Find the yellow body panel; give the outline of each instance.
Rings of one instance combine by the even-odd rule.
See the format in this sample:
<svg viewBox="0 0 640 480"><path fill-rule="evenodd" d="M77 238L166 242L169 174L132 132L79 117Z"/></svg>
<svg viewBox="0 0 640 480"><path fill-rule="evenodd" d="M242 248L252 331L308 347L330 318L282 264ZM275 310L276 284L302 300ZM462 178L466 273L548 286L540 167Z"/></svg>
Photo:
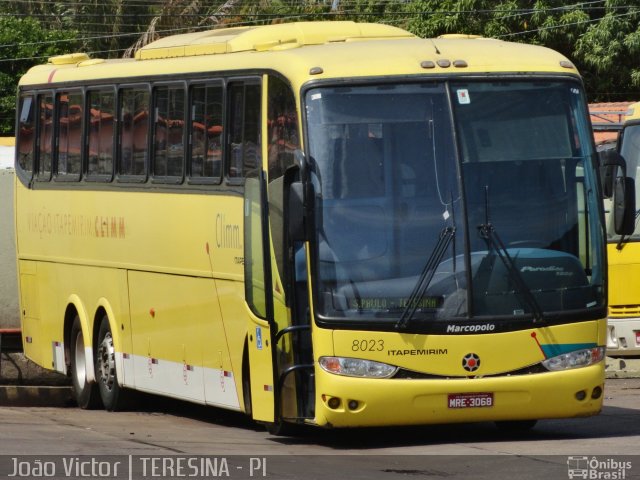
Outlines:
<svg viewBox="0 0 640 480"><path fill-rule="evenodd" d="M640 356L640 345L638 345L638 332L640 332L640 285L634 279L640 278L640 243L633 241L626 243L620 251L617 247L617 243L608 243L608 276L609 280L608 293L609 306L607 348L608 354L612 356Z"/></svg>
<svg viewBox="0 0 640 480"><path fill-rule="evenodd" d="M590 397L596 387L604 388L604 362L576 370L561 372L527 373L520 370L537 364L546 358L539 345L605 344L606 320L495 334L447 336L439 335L411 335L386 332L360 332L337 330L333 332L334 351L316 351L317 356L328 355L369 359L397 366L414 373L413 378L393 379L364 379L334 375L316 368L316 420L320 425L343 426L359 426L446 423L491 420L516 420L595 415L601 410L603 395L595 399ZM448 395L466 393L493 393L493 406L474 408L448 408ZM468 353L475 353L481 359L480 368L471 375L462 368L462 359ZM340 399L339 407L331 408L327 402L332 396ZM348 401L358 401L357 409L348 408ZM586 398L578 401L576 393L586 391ZM316 349L321 349L318 339L322 334L315 337Z"/></svg>
<svg viewBox="0 0 640 480"><path fill-rule="evenodd" d="M42 366L52 368L51 354L53 342L64 343L63 318L72 298L78 299L76 306L82 323L86 347L91 347L97 312L102 308L109 314L116 352L132 356L132 361L150 358L161 359L181 365L194 366L230 372L240 371L246 327L243 301L242 198L238 195L202 195L108 192L56 190L28 190L17 181L16 196L21 214L15 219L19 250L23 320L26 354ZM162 391L160 386L135 382L131 369L124 368L120 377L123 384L150 391ZM225 312L231 325L228 337L222 321ZM236 391L241 391L241 377L238 373L233 379ZM141 208L130 208L133 203Z"/></svg>
<svg viewBox="0 0 640 480"><path fill-rule="evenodd" d="M640 278L640 245L634 242L625 245L622 250L618 250L615 244L608 244L609 289L609 302L610 306L640 306L640 285L630 279ZM628 316L634 315L629 311L625 316L624 312L618 312L615 317Z"/></svg>
<svg viewBox="0 0 640 480"><path fill-rule="evenodd" d="M467 374L462 367L462 359L466 354L475 353L482 359L481 367L473 374L480 376L504 374L537 364L546 358L541 346L573 344L587 344L594 343L600 332L604 332L604 325L597 322L586 322L578 324L569 324L530 330L491 334L469 335L419 335L399 334L395 332L357 332L337 329L333 334L334 344L333 355L343 357L355 357L382 362L420 373L445 377L459 377Z"/></svg>
<svg viewBox="0 0 640 480"><path fill-rule="evenodd" d="M333 375L321 370L317 371L316 420L320 425L337 427L358 426L406 425L483 421L520 420L547 418L588 416L597 414L602 408L603 395L595 400L590 397L595 388L604 386L604 363L571 371L525 375L519 376L470 379L444 379L432 380L410 379L403 380L389 379L358 379ZM466 408L448 408L448 395L465 393L494 393L494 404L490 407ZM341 398L338 408L330 408L326 402L333 396ZM576 399L575 394L584 390L588 396L582 401ZM359 403L354 411L346 406L351 399Z"/></svg>

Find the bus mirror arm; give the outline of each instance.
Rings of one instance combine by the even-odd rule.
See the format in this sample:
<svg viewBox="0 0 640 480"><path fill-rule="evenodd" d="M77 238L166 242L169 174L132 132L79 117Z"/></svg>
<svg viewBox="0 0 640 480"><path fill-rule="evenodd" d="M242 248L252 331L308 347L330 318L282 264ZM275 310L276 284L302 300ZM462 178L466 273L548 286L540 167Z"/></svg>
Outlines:
<svg viewBox="0 0 640 480"><path fill-rule="evenodd" d="M289 238L291 242L304 241L308 239L307 224L313 224L315 199L315 190L311 176L315 176L320 182L320 174L313 160L307 158L302 150L297 149L294 153L294 165L287 170L285 183L288 187L287 210L287 218Z"/></svg>
<svg viewBox="0 0 640 480"><path fill-rule="evenodd" d="M614 226L615 232L623 237L634 234L636 219L635 179L625 176L619 176L615 178L613 190L613 204Z"/></svg>
<svg viewBox="0 0 640 480"><path fill-rule="evenodd" d="M617 169L621 168L623 176L626 176L626 163L623 157L615 150L606 150L598 153L600 177L602 192L604 198L611 198L614 193L615 180L617 176Z"/></svg>
<svg viewBox="0 0 640 480"><path fill-rule="evenodd" d="M300 174L300 179L303 181L307 181L308 170L307 167L307 161L303 151L297 148L294 152L294 164L298 167Z"/></svg>
<svg viewBox="0 0 640 480"><path fill-rule="evenodd" d="M304 185L302 181L295 181L290 184L288 199L288 218L287 218L289 237L291 242L302 241L306 240L305 229L305 215L304 192Z"/></svg>

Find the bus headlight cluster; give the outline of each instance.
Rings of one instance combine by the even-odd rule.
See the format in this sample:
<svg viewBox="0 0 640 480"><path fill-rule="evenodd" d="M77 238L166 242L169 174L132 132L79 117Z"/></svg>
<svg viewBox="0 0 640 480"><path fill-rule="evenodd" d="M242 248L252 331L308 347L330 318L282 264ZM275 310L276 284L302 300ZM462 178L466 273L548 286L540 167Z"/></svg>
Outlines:
<svg viewBox="0 0 640 480"><path fill-rule="evenodd" d="M356 377L371 378L388 378L394 375L399 368L384 363L368 360L354 358L338 357L326 357L320 357L319 362L320 366L326 371L333 374Z"/></svg>
<svg viewBox="0 0 640 480"><path fill-rule="evenodd" d="M566 370L588 366L599 362L605 357L605 347L597 347L595 348L583 349L563 354L544 360L542 363L544 367L551 371L557 371Z"/></svg>

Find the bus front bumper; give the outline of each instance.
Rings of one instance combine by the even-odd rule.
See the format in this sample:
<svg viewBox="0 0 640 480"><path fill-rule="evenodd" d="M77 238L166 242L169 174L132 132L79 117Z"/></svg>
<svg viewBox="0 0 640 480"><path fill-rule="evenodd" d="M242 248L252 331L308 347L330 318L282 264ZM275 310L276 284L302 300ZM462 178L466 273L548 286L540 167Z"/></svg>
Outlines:
<svg viewBox="0 0 640 480"><path fill-rule="evenodd" d="M315 421L319 426L334 427L349 427L411 425L489 421L530 420L535 419L580 417L598 414L601 410L604 394L604 361L598 364L573 370L516 376L457 379L375 379L354 378L332 374L317 368L316 412Z"/></svg>

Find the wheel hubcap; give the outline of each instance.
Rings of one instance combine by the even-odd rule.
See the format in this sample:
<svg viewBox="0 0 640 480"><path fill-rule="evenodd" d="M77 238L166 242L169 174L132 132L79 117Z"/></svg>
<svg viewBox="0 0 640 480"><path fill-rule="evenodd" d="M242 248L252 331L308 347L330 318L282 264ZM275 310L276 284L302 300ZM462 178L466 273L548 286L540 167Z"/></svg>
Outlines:
<svg viewBox="0 0 640 480"><path fill-rule="evenodd" d="M110 391L112 390L115 383L115 352L113 344L113 340L110 332L107 332L98 349L98 370L100 374L100 380L105 387Z"/></svg>
<svg viewBox="0 0 640 480"><path fill-rule="evenodd" d="M86 369L85 352L83 335L81 330L76 337L75 344L75 374L77 382L80 387L83 387L86 382Z"/></svg>

